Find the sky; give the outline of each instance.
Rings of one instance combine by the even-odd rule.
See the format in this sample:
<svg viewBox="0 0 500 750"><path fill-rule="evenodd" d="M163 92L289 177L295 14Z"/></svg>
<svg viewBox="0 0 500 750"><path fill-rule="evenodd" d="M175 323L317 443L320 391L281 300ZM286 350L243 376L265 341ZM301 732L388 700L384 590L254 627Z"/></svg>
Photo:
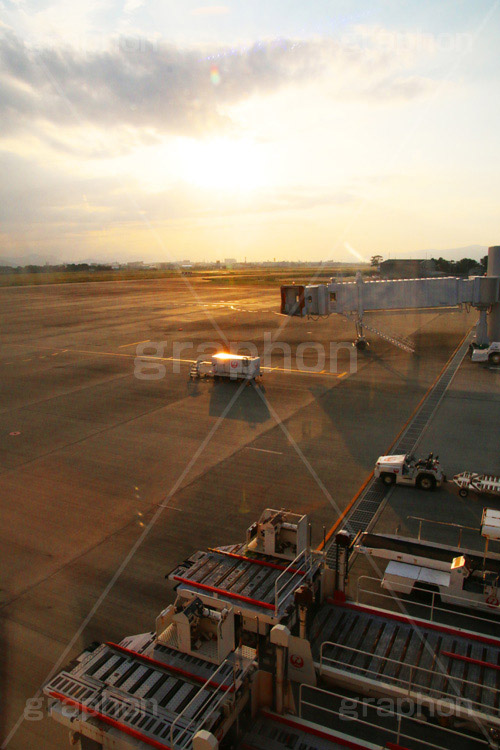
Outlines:
<svg viewBox="0 0 500 750"><path fill-rule="evenodd" d="M500 0L251 0L220 0L218 5L193 0L0 0L0 263L31 257L53 261L212 261L229 257L239 260L367 260L373 255L409 257L465 246L500 244L500 44Z"/></svg>

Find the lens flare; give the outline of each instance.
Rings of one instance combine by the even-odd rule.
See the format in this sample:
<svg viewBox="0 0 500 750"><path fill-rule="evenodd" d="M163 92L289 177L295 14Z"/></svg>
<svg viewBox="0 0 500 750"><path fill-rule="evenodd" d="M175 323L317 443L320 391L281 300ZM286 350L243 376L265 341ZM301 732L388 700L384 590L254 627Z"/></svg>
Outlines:
<svg viewBox="0 0 500 750"><path fill-rule="evenodd" d="M220 83L221 78L219 70L217 66L213 65L210 70L210 79L212 83L214 86L218 86Z"/></svg>

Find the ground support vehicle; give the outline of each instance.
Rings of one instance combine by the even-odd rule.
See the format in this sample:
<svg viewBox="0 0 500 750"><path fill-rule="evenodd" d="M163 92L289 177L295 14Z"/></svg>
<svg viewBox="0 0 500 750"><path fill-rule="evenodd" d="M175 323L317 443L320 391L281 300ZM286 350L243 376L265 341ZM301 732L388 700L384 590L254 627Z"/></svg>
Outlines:
<svg viewBox="0 0 500 750"><path fill-rule="evenodd" d="M471 360L474 362L489 362L494 365L500 365L500 342L492 342L491 344L482 346L472 343L470 350Z"/></svg>
<svg viewBox="0 0 500 750"><path fill-rule="evenodd" d="M262 376L260 365L260 358L222 352L216 354L209 358L201 358L191 366L190 373L191 379L209 377L216 379L220 378L234 380L244 380L253 381Z"/></svg>
<svg viewBox="0 0 500 750"><path fill-rule="evenodd" d="M378 458L374 471L374 476L380 478L384 484L389 485L398 484L417 487L426 490L433 490L444 482L446 478L440 467L438 457L430 453L426 459L416 460L412 454L386 455Z"/></svg>
<svg viewBox="0 0 500 750"><path fill-rule="evenodd" d="M474 472L464 471L454 476L452 480L459 488L459 492L460 496L465 497L468 495L470 490L474 490L477 494L483 494L487 493L491 494L500 495L500 477L491 475L479 474Z"/></svg>

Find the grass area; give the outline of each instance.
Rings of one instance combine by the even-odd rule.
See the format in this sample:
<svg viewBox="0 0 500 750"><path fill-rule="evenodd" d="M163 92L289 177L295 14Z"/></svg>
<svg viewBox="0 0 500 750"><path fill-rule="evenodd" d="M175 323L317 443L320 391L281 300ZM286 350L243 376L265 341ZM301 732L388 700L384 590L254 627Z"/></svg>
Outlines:
<svg viewBox="0 0 500 750"><path fill-rule="evenodd" d="M19 286L72 283L80 283L133 280L177 277L181 275L175 271L157 270L133 270L102 271L90 272L85 271L63 272L20 273L6 274L0 274L0 286Z"/></svg>
<svg viewBox="0 0 500 750"><path fill-rule="evenodd" d="M354 266L352 267L337 268L313 267L288 269L284 268L272 269L267 268L246 270L194 270L186 277L177 270L136 269L109 271L68 271L0 274L0 286L20 286L73 283L82 283L172 278L187 278L191 280L220 286L277 285L292 283L300 284L323 283L331 277L342 273L343 278L353 278L358 269L365 275L373 273L373 269L366 266Z"/></svg>

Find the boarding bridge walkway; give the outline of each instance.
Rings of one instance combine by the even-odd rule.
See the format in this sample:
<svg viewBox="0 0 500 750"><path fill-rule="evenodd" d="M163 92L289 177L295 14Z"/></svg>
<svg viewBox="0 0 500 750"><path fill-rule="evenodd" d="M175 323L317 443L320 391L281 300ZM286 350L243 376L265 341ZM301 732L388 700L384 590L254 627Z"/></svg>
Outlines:
<svg viewBox="0 0 500 750"><path fill-rule="evenodd" d="M463 341L449 361L434 386L420 406L407 426L390 451L390 455L413 453L417 445L440 403L467 353L472 334L471 332ZM369 529L383 501L390 490L380 480L373 477L368 483L347 515L343 518L336 531L344 530L354 537L358 533ZM333 538L327 547L327 564L335 570L337 559L337 547Z"/></svg>

